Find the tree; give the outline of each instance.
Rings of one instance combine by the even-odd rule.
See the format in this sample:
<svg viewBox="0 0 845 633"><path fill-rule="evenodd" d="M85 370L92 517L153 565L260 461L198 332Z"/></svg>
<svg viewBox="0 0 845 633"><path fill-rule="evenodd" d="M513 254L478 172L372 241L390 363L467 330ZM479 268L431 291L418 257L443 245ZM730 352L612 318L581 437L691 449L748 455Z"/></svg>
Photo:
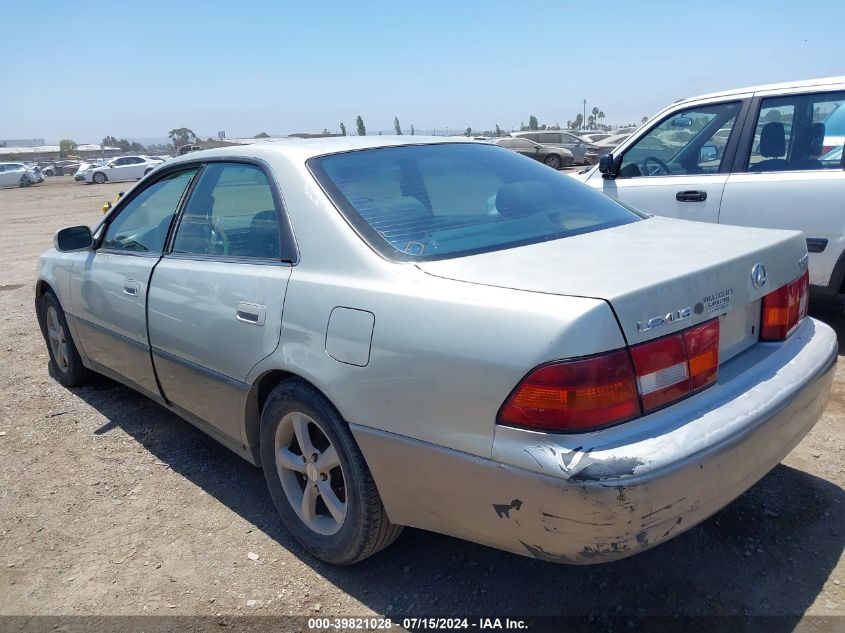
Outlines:
<svg viewBox="0 0 845 633"><path fill-rule="evenodd" d="M129 151L136 153L142 153L146 151L146 148L141 144L137 142L132 142L129 147Z"/></svg>
<svg viewBox="0 0 845 633"><path fill-rule="evenodd" d="M603 121L604 117L605 119L605 114L603 111L599 111L596 115L599 121Z"/></svg>
<svg viewBox="0 0 845 633"><path fill-rule="evenodd" d="M571 120L567 120L566 125L566 129L572 129L572 122Z"/></svg>
<svg viewBox="0 0 845 633"><path fill-rule="evenodd" d="M410 127L410 135L415 135L415 129L413 124L411 124Z"/></svg>
<svg viewBox="0 0 845 633"><path fill-rule="evenodd" d="M396 134L398 135L402 135L401 127L397 116L394 119L394 129Z"/></svg>
<svg viewBox="0 0 845 633"><path fill-rule="evenodd" d="M647 116L643 116L641 119L641 123L644 124L648 121L648 117Z"/></svg>
<svg viewBox="0 0 845 633"><path fill-rule="evenodd" d="M61 157L64 157L70 154L74 154L77 150L78 145L75 141L68 139L62 139L59 144Z"/></svg>
<svg viewBox="0 0 845 633"><path fill-rule="evenodd" d="M270 136L269 134L265 132L262 132L255 135L254 138L258 139L261 138L269 138Z"/></svg>
<svg viewBox="0 0 845 633"><path fill-rule="evenodd" d="M358 115L356 119L356 124L357 132L358 136L366 136L367 134L364 122L362 116Z"/></svg>
<svg viewBox="0 0 845 633"><path fill-rule="evenodd" d="M575 118L572 122L572 128L575 129L581 129L583 125L584 121L583 115L580 113L578 113Z"/></svg>
<svg viewBox="0 0 845 633"><path fill-rule="evenodd" d="M600 110L597 106L594 106L591 111L591 112L593 119L594 125L596 121L597 121L599 117L598 117Z"/></svg>
<svg viewBox="0 0 845 633"><path fill-rule="evenodd" d="M595 116L591 114L591 115L588 116L587 121L587 127L590 129L594 129L595 127L596 120Z"/></svg>
<svg viewBox="0 0 845 633"><path fill-rule="evenodd" d="M530 114L528 126L530 130L538 130L539 128L538 120L537 120L536 116Z"/></svg>
<svg viewBox="0 0 845 633"><path fill-rule="evenodd" d="M465 134L468 137L472 136L472 128L468 126L466 129Z"/></svg>
<svg viewBox="0 0 845 633"><path fill-rule="evenodd" d="M197 141L197 136L193 131L185 127L171 129L168 134L168 135L175 148L185 145L192 144Z"/></svg>
<svg viewBox="0 0 845 633"><path fill-rule="evenodd" d="M347 136L347 131L344 123L342 121L340 124L341 135L343 136Z"/></svg>
<svg viewBox="0 0 845 633"><path fill-rule="evenodd" d="M495 135L496 137L500 137L503 136L503 133L498 124L496 124L495 129Z"/></svg>

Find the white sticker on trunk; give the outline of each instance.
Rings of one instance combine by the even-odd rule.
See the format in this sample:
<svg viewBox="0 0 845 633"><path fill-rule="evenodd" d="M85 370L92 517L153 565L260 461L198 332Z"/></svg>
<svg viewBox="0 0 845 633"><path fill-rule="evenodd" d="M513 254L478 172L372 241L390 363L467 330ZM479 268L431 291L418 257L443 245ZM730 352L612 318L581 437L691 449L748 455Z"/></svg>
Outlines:
<svg viewBox="0 0 845 633"><path fill-rule="evenodd" d="M695 311L697 314L703 313L708 316L722 314L731 310L731 306L732 296L735 291L731 288L703 297L700 311L697 304Z"/></svg>

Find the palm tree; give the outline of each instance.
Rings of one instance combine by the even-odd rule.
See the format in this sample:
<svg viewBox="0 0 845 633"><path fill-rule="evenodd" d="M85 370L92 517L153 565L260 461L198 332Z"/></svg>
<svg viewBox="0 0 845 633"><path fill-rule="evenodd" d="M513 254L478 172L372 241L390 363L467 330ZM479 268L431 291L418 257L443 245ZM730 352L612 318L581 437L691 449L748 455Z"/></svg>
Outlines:
<svg viewBox="0 0 845 633"><path fill-rule="evenodd" d="M595 121L597 120L598 115L600 111L598 107L594 106L591 111L592 117L592 121L593 121L592 125L595 125Z"/></svg>
<svg viewBox="0 0 845 633"><path fill-rule="evenodd" d="M605 117L605 113L603 111L599 111L597 115L598 120L602 122Z"/></svg>

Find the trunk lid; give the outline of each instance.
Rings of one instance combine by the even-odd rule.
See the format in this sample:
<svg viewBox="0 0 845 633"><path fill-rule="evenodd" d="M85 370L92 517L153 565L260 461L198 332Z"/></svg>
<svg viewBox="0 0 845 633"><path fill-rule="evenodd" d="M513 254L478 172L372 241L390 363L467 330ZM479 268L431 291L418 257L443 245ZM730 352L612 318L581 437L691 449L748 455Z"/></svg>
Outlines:
<svg viewBox="0 0 845 633"><path fill-rule="evenodd" d="M751 345L759 338L760 301L763 296L798 277L806 264L806 244L802 232L729 226L653 217L639 222L562 239L478 255L417 264L425 273L460 281L543 293L604 299L612 306L629 346L673 333L720 316L720 360L724 361ZM752 281L752 269L757 263L765 268L767 279L758 289Z"/></svg>

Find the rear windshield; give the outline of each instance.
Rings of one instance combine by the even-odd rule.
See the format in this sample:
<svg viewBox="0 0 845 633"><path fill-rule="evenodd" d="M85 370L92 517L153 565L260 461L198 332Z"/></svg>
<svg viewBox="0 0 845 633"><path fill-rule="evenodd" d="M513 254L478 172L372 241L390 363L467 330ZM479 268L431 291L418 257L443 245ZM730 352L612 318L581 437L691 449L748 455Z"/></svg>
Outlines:
<svg viewBox="0 0 845 633"><path fill-rule="evenodd" d="M390 259L401 261L423 261L462 256L561 238L638 221L641 217L599 192L541 163L506 149L489 144L449 143L370 149L312 158L308 164L318 181L357 232L376 250Z"/></svg>

